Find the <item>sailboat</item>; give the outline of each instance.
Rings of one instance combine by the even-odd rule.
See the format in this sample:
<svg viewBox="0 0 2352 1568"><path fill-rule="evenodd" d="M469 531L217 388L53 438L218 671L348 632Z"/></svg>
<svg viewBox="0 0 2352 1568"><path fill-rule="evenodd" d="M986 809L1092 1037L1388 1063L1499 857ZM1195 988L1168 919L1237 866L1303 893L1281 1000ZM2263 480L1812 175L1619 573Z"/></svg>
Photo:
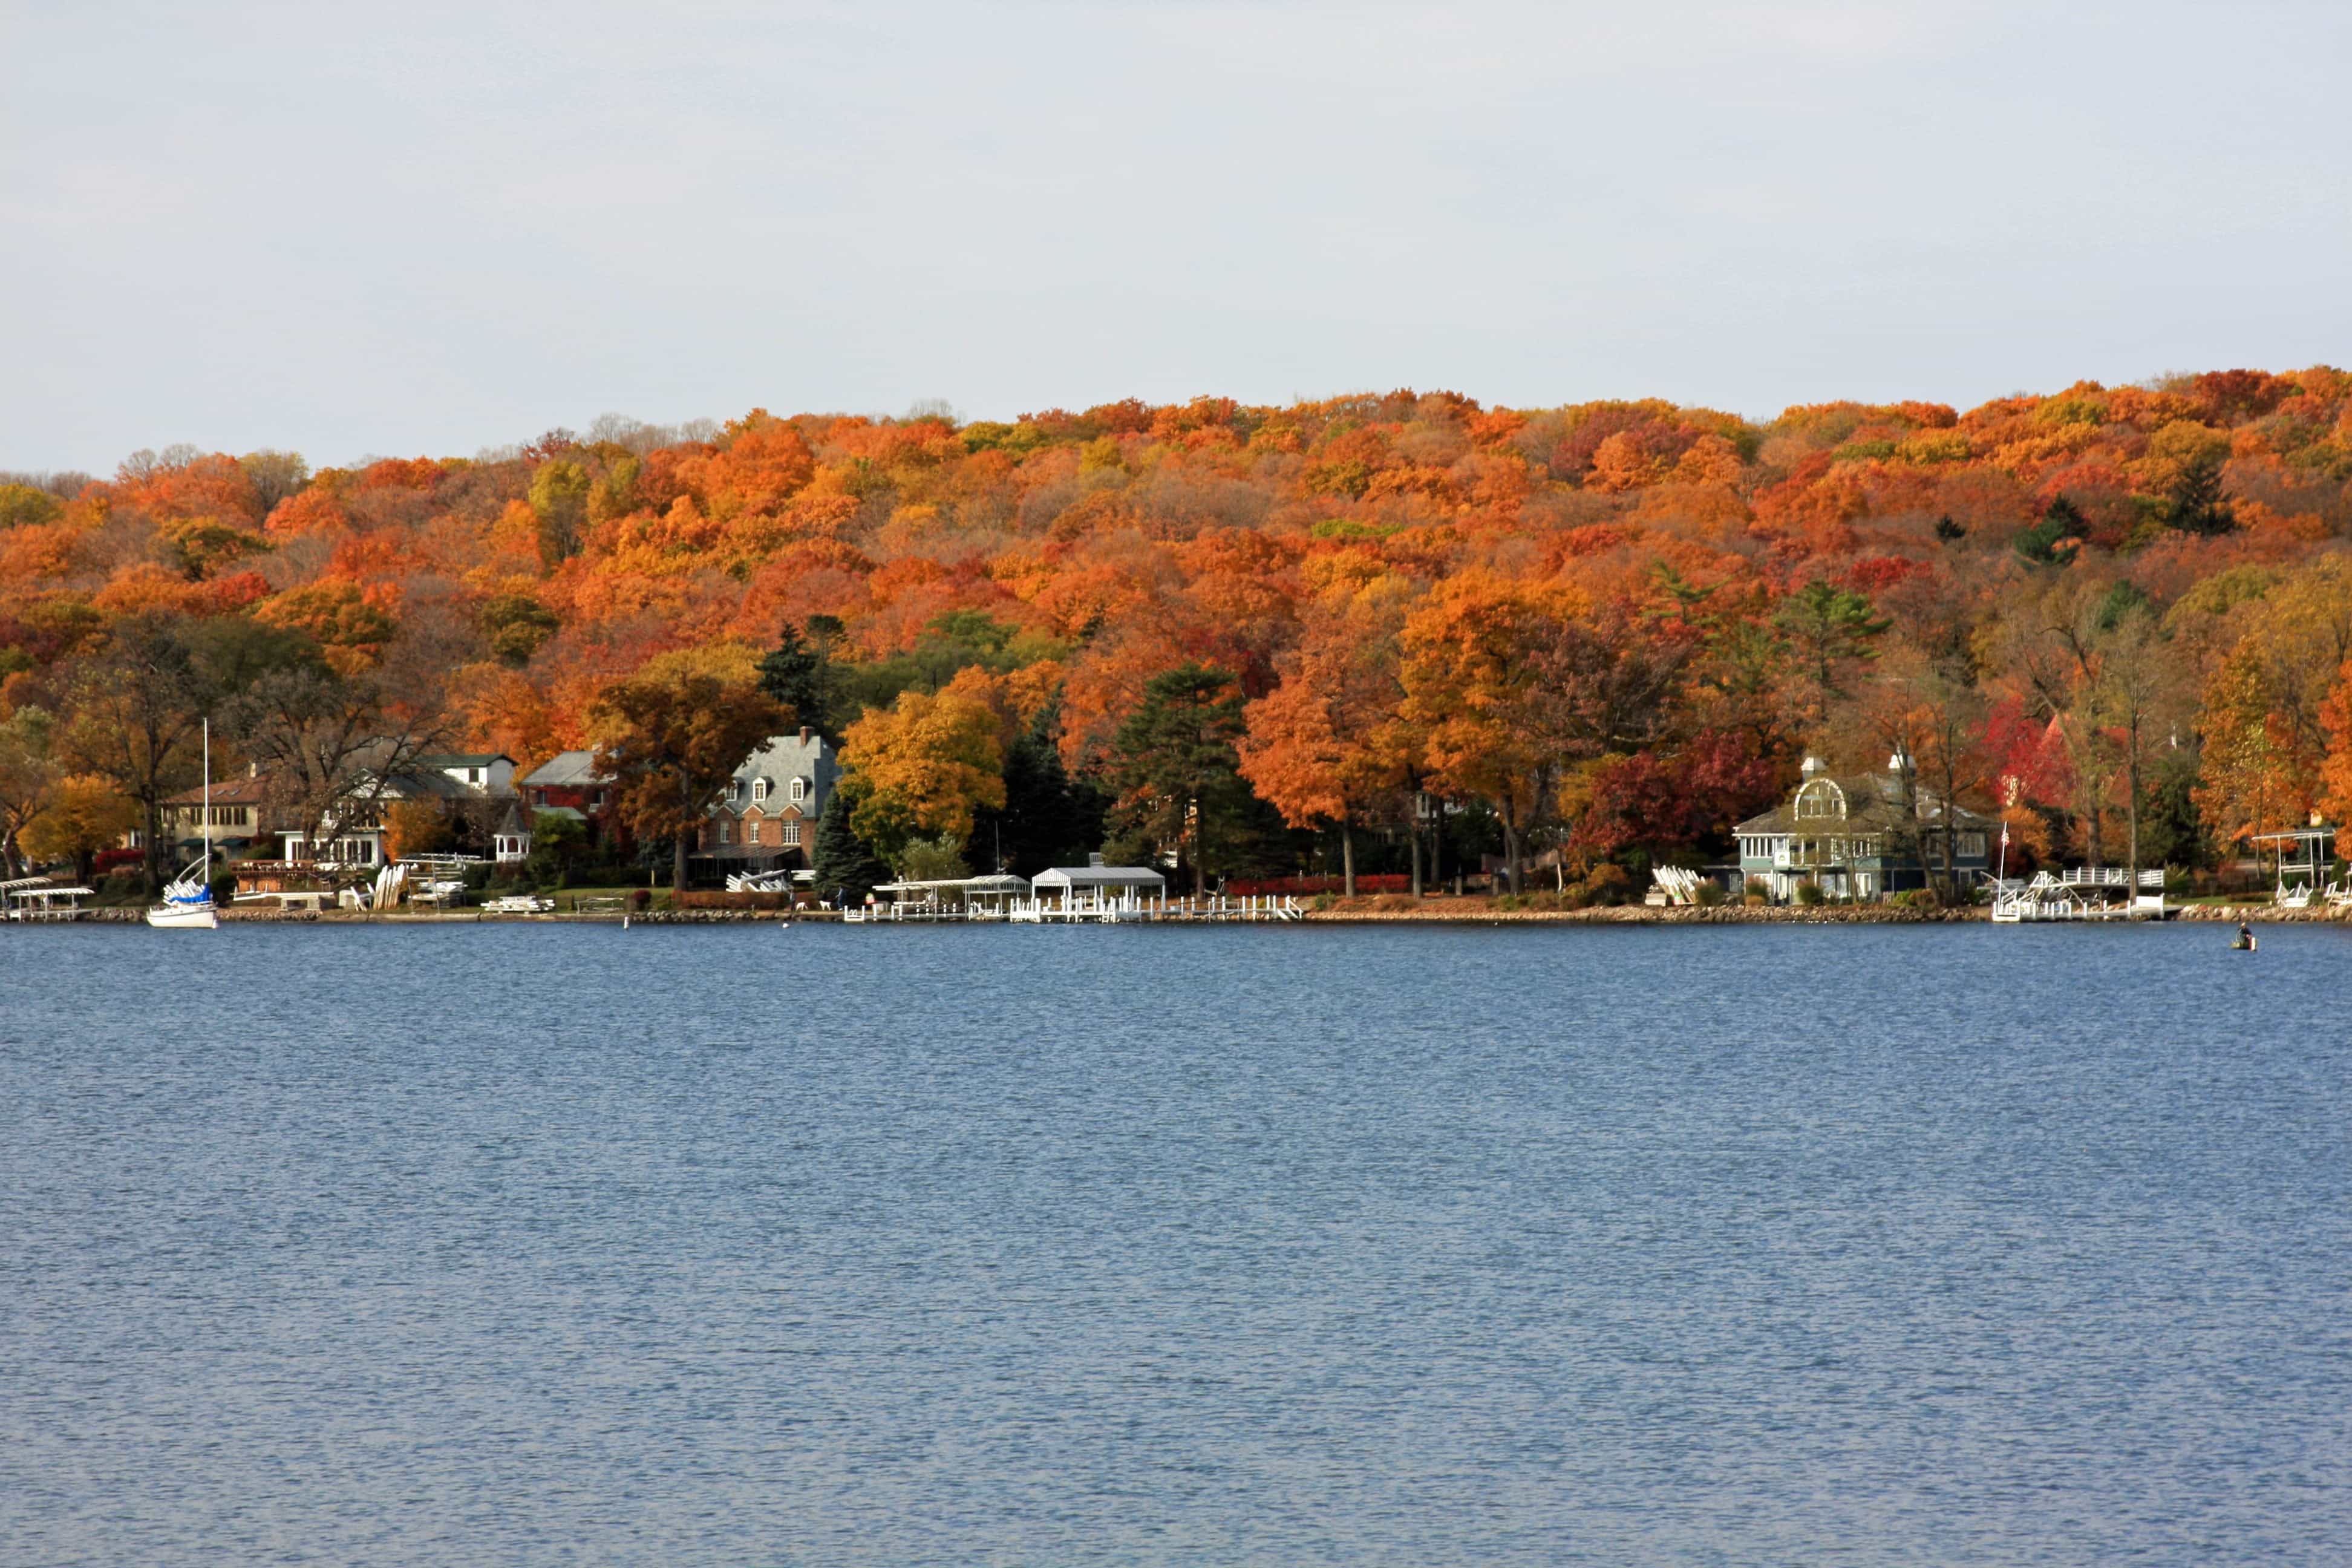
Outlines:
<svg viewBox="0 0 2352 1568"><path fill-rule="evenodd" d="M205 720L204 733L204 789L202 820L203 853L200 860L187 868L163 888L163 902L148 910L145 919L150 925L156 928L216 930L219 922L210 887L211 867L209 788L209 720Z"/></svg>

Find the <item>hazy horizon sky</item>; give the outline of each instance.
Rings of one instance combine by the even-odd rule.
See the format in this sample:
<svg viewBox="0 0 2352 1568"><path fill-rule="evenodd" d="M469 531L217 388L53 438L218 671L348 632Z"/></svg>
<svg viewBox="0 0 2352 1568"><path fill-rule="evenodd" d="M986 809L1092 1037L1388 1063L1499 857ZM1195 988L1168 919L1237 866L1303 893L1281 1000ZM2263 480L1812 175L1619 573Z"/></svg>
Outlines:
<svg viewBox="0 0 2352 1568"><path fill-rule="evenodd" d="M110 469L135 447L296 448L321 466L371 454L464 455L615 411L658 422L769 409L895 413L939 398L968 418L1213 392L1260 403L1407 385L1521 405L1654 395L1756 415L1835 397L1955 402L2188 369L2352 363L2352 144L2334 104L2352 47L2352 9L2323 5L716 5L104 6L0 0L0 215L11 240L0 254L0 469Z"/></svg>

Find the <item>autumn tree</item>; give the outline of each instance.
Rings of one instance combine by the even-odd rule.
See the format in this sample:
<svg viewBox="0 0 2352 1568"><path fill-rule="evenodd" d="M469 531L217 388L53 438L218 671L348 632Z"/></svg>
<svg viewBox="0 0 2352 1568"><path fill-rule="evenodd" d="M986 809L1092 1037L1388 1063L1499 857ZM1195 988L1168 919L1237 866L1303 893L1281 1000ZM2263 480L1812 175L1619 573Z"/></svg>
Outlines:
<svg viewBox="0 0 2352 1568"><path fill-rule="evenodd" d="M1400 616L1349 616L1343 613L1317 617L1276 690L1245 707L1246 731L1238 743L1242 774L1293 828L1333 824L1340 832L1344 890L1351 898L1357 889L1353 829L1376 806L1393 803L1405 780L1407 763L1385 727L1397 716L1403 694L1398 673Z"/></svg>
<svg viewBox="0 0 2352 1568"><path fill-rule="evenodd" d="M123 837L142 824L139 805L121 795L110 780L85 774L61 778L43 810L27 823L22 831L22 847L30 858L42 861L71 861L78 878L87 882L92 875L96 855L119 844Z"/></svg>
<svg viewBox="0 0 2352 1568"><path fill-rule="evenodd" d="M672 889L682 893L687 888L688 857L704 823L746 759L762 742L791 726L793 714L759 689L749 650L731 645L657 655L633 677L606 688L591 711L598 738L593 759L598 773L613 779L617 812L635 836L647 843L667 839L672 843Z"/></svg>
<svg viewBox="0 0 2352 1568"><path fill-rule="evenodd" d="M2097 713L2114 731L2123 767L2127 830L2126 855L2129 883L2136 894L2144 857L2142 827L2152 763L2181 717L2176 660L2149 606L2135 604L2121 613L2105 633L2095 699Z"/></svg>
<svg viewBox="0 0 2352 1568"><path fill-rule="evenodd" d="M302 634L289 634L267 646L238 644L236 676L216 678L216 701L223 731L261 769L271 805L291 822L313 854L352 829L369 825L383 810L400 778L419 758L447 741L446 713L429 694L415 702L402 701L394 689L395 678L373 659L356 666Z"/></svg>
<svg viewBox="0 0 2352 1568"><path fill-rule="evenodd" d="M906 846L919 836L947 836L961 846L971 833L975 811L1005 805L999 716L971 682L961 679L935 695L906 690L889 709L871 709L844 734L842 789L853 801L853 825L859 837L894 862Z"/></svg>
<svg viewBox="0 0 2352 1568"><path fill-rule="evenodd" d="M1580 602L1560 591L1516 584L1482 573L1469 573L1444 584L1407 620L1402 632L1401 716L1418 730L1427 775L1442 793L1481 797L1491 805L1503 831L1507 878L1512 892L1520 891L1524 842L1528 826L1549 796L1559 753L1549 734L1551 653L1564 622L1580 609Z"/></svg>
<svg viewBox="0 0 2352 1568"><path fill-rule="evenodd" d="M550 573L579 552L592 484L586 471L578 462L566 458L555 458L541 464L532 477L528 498L538 525L537 544L542 569Z"/></svg>
<svg viewBox="0 0 2352 1568"><path fill-rule="evenodd" d="M0 864L8 879L26 874L18 838L24 828L47 808L64 774L56 756L56 724L47 710L27 704L0 721Z"/></svg>
<svg viewBox="0 0 2352 1568"><path fill-rule="evenodd" d="M162 620L142 617L117 626L100 649L79 664L68 684L69 719L58 738L58 759L75 772L100 777L137 806L142 837L146 889L153 893L163 882L163 802L196 781L206 689L181 627Z"/></svg>

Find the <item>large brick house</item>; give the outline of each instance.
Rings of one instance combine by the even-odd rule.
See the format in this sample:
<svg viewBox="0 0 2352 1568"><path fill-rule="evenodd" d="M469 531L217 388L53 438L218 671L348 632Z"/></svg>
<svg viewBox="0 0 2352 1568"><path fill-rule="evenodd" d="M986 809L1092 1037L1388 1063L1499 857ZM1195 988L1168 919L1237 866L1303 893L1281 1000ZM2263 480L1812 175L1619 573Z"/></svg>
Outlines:
<svg viewBox="0 0 2352 1568"><path fill-rule="evenodd" d="M815 826L840 773L832 744L807 726L793 734L772 738L745 760L733 777L729 791L710 811L699 838L698 852L719 873L808 868L812 863Z"/></svg>

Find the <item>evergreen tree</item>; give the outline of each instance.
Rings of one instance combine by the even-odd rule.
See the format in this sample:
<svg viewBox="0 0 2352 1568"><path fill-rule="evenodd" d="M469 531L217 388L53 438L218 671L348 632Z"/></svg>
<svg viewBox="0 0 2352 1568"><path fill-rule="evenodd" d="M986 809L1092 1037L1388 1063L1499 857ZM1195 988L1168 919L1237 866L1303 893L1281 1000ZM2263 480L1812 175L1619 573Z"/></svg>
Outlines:
<svg viewBox="0 0 2352 1568"><path fill-rule="evenodd" d="M1787 598L1775 620L1777 625L1789 635L1811 668L1824 699L1845 695L1837 683L1837 672L1843 663L1875 658L1874 641L1892 627L1893 621L1875 616L1872 603L1864 595L1817 579Z"/></svg>
<svg viewBox="0 0 2352 1568"><path fill-rule="evenodd" d="M2012 549L2023 560L2038 565L2065 565L2073 561L2088 531L2088 523L2077 506L2062 494L2050 500L2042 521L2012 536Z"/></svg>
<svg viewBox="0 0 2352 1568"><path fill-rule="evenodd" d="M1119 793L1112 826L1124 838L1150 842L1160 854L1175 851L1180 866L1190 862L1195 893L1204 892L1208 872L1230 868L1248 805L1254 798L1240 774L1237 744L1244 731L1244 703L1233 675L1192 662L1150 681L1141 703L1121 726L1114 741L1114 778Z"/></svg>
<svg viewBox="0 0 2352 1568"><path fill-rule="evenodd" d="M2196 752L2184 747L2167 752L2158 766L2141 826L2142 858L2145 864L2175 866L2193 870L2210 869L2220 862L2219 853L2193 795L2200 776Z"/></svg>
<svg viewBox="0 0 2352 1568"><path fill-rule="evenodd" d="M809 726L830 740L837 738L834 710L840 679L829 657L832 645L841 629L837 617L819 616L810 617L808 637L789 624L782 628L777 647L763 658L759 664L759 685L767 695L792 708L799 724Z"/></svg>
<svg viewBox="0 0 2352 1568"><path fill-rule="evenodd" d="M971 858L992 869L1000 858L1005 869L1028 878L1050 867L1085 864L1087 855L1104 847L1109 798L1093 780L1072 777L1063 765L1058 748L1058 713L1048 708L1007 751L1003 771L1005 803L1002 810L980 810L969 845Z"/></svg>
<svg viewBox="0 0 2352 1568"><path fill-rule="evenodd" d="M2230 532L2237 526L2232 509L2221 496L2223 454L2218 450L2201 451L2185 462L2168 494L2167 503L2167 520L2173 528L2190 533L2210 536Z"/></svg>
<svg viewBox="0 0 2352 1568"><path fill-rule="evenodd" d="M828 800L817 825L812 856L814 887L820 899L830 899L837 889L846 893L853 901L861 900L878 883L891 879L888 869L851 827L852 803L847 790L836 787Z"/></svg>

